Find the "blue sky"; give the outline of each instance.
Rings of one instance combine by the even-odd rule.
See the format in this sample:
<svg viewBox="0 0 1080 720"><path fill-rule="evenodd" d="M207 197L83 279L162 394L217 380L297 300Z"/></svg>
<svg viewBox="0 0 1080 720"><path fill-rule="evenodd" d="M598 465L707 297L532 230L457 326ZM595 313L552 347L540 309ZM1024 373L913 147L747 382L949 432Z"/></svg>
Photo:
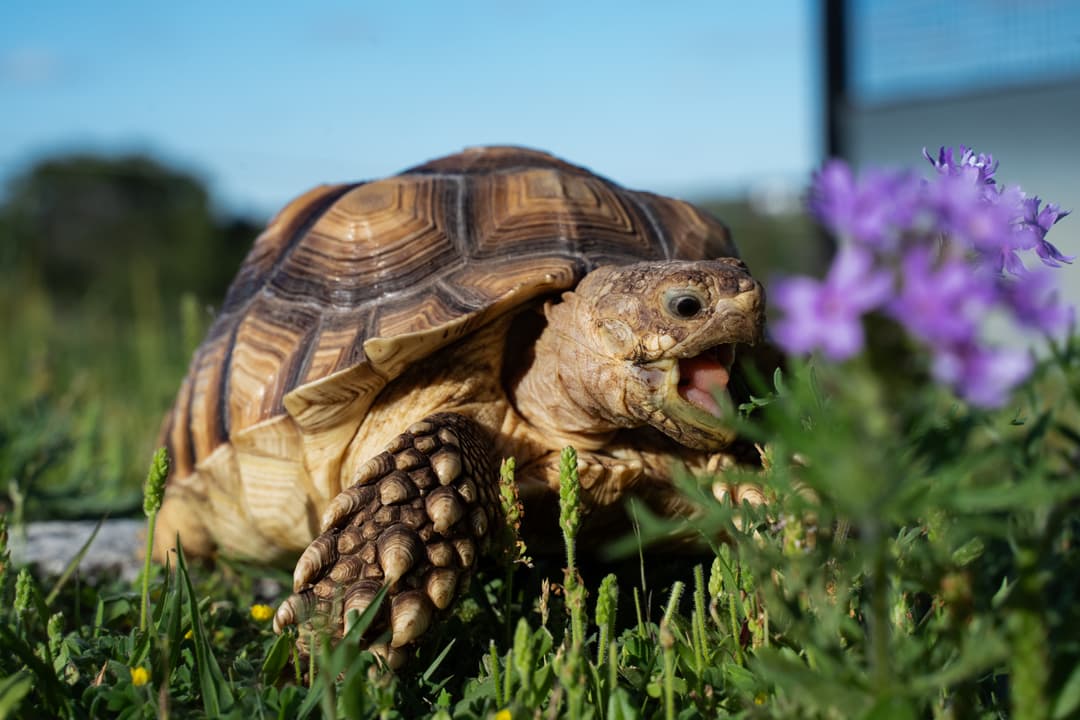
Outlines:
<svg viewBox="0 0 1080 720"><path fill-rule="evenodd" d="M169 3L41 0L2 4L0 24L0 183L42 154L72 149L147 150L200 174L227 208L265 213L318 182L377 177L472 144L513 143L545 148L631 186L694 197L760 182L803 180L818 160L819 140L816 4L809 0L756 0L752 2L477 2L347 3L318 0L292 4L203 1Z"/></svg>

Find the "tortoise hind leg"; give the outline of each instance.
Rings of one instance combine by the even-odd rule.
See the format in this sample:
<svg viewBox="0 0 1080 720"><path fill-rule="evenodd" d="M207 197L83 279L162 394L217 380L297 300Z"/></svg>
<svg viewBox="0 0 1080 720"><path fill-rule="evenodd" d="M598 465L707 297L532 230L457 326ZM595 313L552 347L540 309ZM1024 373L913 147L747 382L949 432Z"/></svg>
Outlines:
<svg viewBox="0 0 1080 720"><path fill-rule="evenodd" d="M387 629L391 630L390 648L382 649L392 667L404 662L408 648L421 637L437 614L448 607L473 570L478 554L486 547L489 530L501 515L490 438L473 420L455 413L438 413L412 425L391 442L383 452L362 463L348 488L332 500L323 516L320 534L307 548L295 566L293 594L278 607L273 624L278 633L289 624L324 624L332 636L339 637L346 631L345 620L350 610L364 611L383 584L388 586L387 600L367 634L373 638Z"/></svg>
<svg viewBox="0 0 1080 720"><path fill-rule="evenodd" d="M179 536L186 555L190 557L213 557L216 547L209 530L203 520L206 511L203 501L171 486L167 486L164 501L158 515L156 530L153 540L152 556L157 562L165 563L171 550L175 549L176 541Z"/></svg>

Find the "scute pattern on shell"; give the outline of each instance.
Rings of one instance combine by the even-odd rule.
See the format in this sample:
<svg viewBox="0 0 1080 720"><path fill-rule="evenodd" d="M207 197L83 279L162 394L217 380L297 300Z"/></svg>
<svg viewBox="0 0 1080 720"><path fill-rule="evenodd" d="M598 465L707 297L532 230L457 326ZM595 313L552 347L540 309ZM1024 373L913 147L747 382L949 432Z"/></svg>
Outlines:
<svg viewBox="0 0 1080 720"><path fill-rule="evenodd" d="M383 583L388 586L387 601L367 634L373 638L389 627L392 633L389 648L403 648L416 641L467 583L473 571L478 548L487 541L487 522L497 522L502 513L498 502L497 477L486 449L487 443L470 421L455 414L439 414L424 422L417 423L396 438L381 455L390 459L370 463L358 474L358 484L344 492L344 501L330 505L323 519L323 531L301 556L294 573L294 594L282 603L275 616L274 626L277 631L290 624L304 625L309 619L329 623L328 631L337 637L344 633L348 610L366 608ZM459 476L444 483L412 488L412 498L389 505L382 504L388 487L412 482L408 475L394 468L400 458L410 465L429 465L429 454L417 450L418 446L461 457ZM467 484L475 497L469 501L460 492ZM396 662L405 656L390 654L387 659Z"/></svg>
<svg viewBox="0 0 1080 720"><path fill-rule="evenodd" d="M288 205L256 240L204 342L195 355L163 434L173 460L173 482L185 482L198 464L237 433L288 411L307 434L345 420L355 421L374 395L411 361L432 353L483 323L537 297L569 289L592 267L654 259L697 259L737 254L722 225L684 202L626 190L586 170L537 151L496 146L466 150L376 182L318 187ZM372 369L330 388L314 401L304 395L290 405L290 394L364 366ZM325 402L326 394L350 408L351 414L331 412L298 418L310 402ZM305 433L305 461L312 473L326 471L323 450L310 448Z"/></svg>

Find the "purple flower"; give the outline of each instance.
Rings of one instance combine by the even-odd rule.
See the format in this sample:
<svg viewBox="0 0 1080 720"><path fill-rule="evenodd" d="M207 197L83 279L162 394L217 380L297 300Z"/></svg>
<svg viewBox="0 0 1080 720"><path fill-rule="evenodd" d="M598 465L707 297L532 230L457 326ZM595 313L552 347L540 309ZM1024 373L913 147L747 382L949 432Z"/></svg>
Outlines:
<svg viewBox="0 0 1080 720"><path fill-rule="evenodd" d="M1030 233L1033 240L1032 244L1044 264L1051 267L1060 267L1062 263L1072 263L1076 256L1065 256L1053 245L1046 241L1045 237L1050 228L1071 212L1062 210L1056 204L1048 203L1040 209L1041 200L1037 197L1024 198L1022 206L1023 212L1022 219L1026 231Z"/></svg>
<svg viewBox="0 0 1080 720"><path fill-rule="evenodd" d="M1007 401L1009 392L1029 375L1033 366L1033 359L1028 352L1018 350L982 347L972 343L936 351L932 363L932 375L938 380L953 387L958 395L976 405L983 407L999 407Z"/></svg>
<svg viewBox="0 0 1080 720"><path fill-rule="evenodd" d="M1055 289L1053 280L1047 271L1030 272L1016 278L1000 278L999 283L1000 297L1020 326L1048 334L1055 335L1065 330L1074 320L1073 308L1061 304L1059 295Z"/></svg>
<svg viewBox="0 0 1080 720"><path fill-rule="evenodd" d="M924 147L922 155L943 175L965 177L974 183L980 185L994 185L994 178L998 165L990 154L976 154L973 149L960 144L959 148L960 158L956 160L953 148L940 147L937 159L933 158Z"/></svg>
<svg viewBox="0 0 1080 720"><path fill-rule="evenodd" d="M1062 305L1046 273L1027 269L1023 257L1037 255L1046 266L1057 267L1073 261L1045 239L1050 228L1069 213L1013 187L999 184L995 177L998 165L992 157L963 146L940 149L936 157L922 151L938 173L928 181L911 173L870 169L856 177L845 163L832 160L815 176L808 207L828 229L850 242L837 255L824 281L791 277L774 287L775 302L783 312L774 333L780 344L793 353L820 350L830 359L843 361L863 347L862 315L884 310L930 353L932 375L975 405L994 406L1004 403L1008 392L1030 372L1033 360L1027 353L994 347L986 342L984 328L991 314L1003 315L1018 328L1056 334L1073 321L1073 309Z"/></svg>
<svg viewBox="0 0 1080 720"><path fill-rule="evenodd" d="M827 163L815 176L809 199L810 210L826 227L836 234L872 247L891 246L900 232L914 223L918 212L921 180L911 173L870 170L856 179L848 165L841 161L834 160Z"/></svg>
<svg viewBox="0 0 1080 720"><path fill-rule="evenodd" d="M913 248L902 258L900 292L887 306L889 312L912 334L932 347L971 341L976 337L983 314L995 300L994 283L992 278L977 274L969 264L958 259L947 258L935 264L930 247L918 246Z"/></svg>
<svg viewBox="0 0 1080 720"><path fill-rule="evenodd" d="M967 177L960 175L947 175L939 178L928 188L927 201L934 214L938 231L947 234L952 241L974 250L997 265L997 269L1018 267L1022 270L1023 264L1015 254L1017 249L1029 249L1027 235L1017 233L1017 222L1023 211L1022 204L1023 196L1017 188L1011 188L999 191L975 184Z"/></svg>
<svg viewBox="0 0 1080 720"><path fill-rule="evenodd" d="M879 306L891 293L892 275L873 267L873 256L864 249L850 247L839 251L824 282L801 276L776 282L773 292L775 304L784 311L784 317L774 325L774 335L784 347L793 352L809 352L819 348L831 360L843 360L862 350L864 339L861 320L863 314Z"/></svg>

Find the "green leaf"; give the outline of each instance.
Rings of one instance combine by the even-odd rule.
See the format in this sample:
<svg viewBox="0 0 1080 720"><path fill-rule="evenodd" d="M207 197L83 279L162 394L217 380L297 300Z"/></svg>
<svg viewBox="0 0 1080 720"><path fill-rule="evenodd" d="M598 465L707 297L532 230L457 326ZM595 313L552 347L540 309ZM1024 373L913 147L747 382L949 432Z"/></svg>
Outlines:
<svg viewBox="0 0 1080 720"><path fill-rule="evenodd" d="M866 713L861 716L863 720L914 720L917 716L915 710L907 700L891 695L886 695L873 704Z"/></svg>
<svg viewBox="0 0 1080 720"><path fill-rule="evenodd" d="M295 639L290 633L282 633L276 637L262 664L259 675L261 681L269 686L277 682L281 673L288 661Z"/></svg>
<svg viewBox="0 0 1080 720"><path fill-rule="evenodd" d="M1073 669L1058 696L1053 708L1051 717L1055 720L1061 720L1074 716L1080 708L1080 664Z"/></svg>
<svg viewBox="0 0 1080 720"><path fill-rule="evenodd" d="M188 606L191 617L192 629L200 691L202 695L204 708L208 717L218 717L233 704L233 696L225 680L209 642L202 622L200 608L187 569L184 553L178 537L176 543L177 555L177 572L182 581L187 594Z"/></svg>
<svg viewBox="0 0 1080 720"><path fill-rule="evenodd" d="M384 585L376 594L364 612L358 615L355 610L349 611L346 618L346 624L349 628L342 639L342 643L350 643L356 645L360 643L363 636L374 620L386 597L389 588Z"/></svg>
<svg viewBox="0 0 1080 720"><path fill-rule="evenodd" d="M621 687L616 689L611 693L607 707L607 712L606 716L607 720L635 720L642 716L631 700L630 695Z"/></svg>
<svg viewBox="0 0 1080 720"><path fill-rule="evenodd" d="M66 706L69 702L65 687L61 683L52 667L40 659L26 641L15 635L6 624L0 624L0 652L13 654L20 662L28 667L31 672L39 691L40 695L45 701L48 708L54 710Z"/></svg>
<svg viewBox="0 0 1080 720"><path fill-rule="evenodd" d="M839 672L812 669L800 660L789 650L776 650L772 648L761 648L756 651L753 665L764 679L790 696L799 698L800 703L808 707L837 712L842 716L849 716L867 703L865 692L845 679Z"/></svg>
<svg viewBox="0 0 1080 720"><path fill-rule="evenodd" d="M955 550L952 554L952 559L960 566L966 566L982 555L985 549L985 544L981 538L975 537L970 540Z"/></svg>
<svg viewBox="0 0 1080 720"><path fill-rule="evenodd" d="M323 693L326 692L324 678L327 673L319 673L309 689L305 698L297 711L296 716L297 720L303 720L311 714L321 702Z"/></svg>
<svg viewBox="0 0 1080 720"><path fill-rule="evenodd" d="M18 709L23 699L29 692L33 686L33 677L28 671L20 670L11 676L0 681L0 720L6 720L14 711Z"/></svg>
<svg viewBox="0 0 1080 720"><path fill-rule="evenodd" d="M175 668L179 661L184 639L181 633L182 625L182 592L180 587L171 587L168 581L169 574L166 567L166 586L162 600L157 606L160 613L160 617L156 625L156 631L159 637L165 637L168 650L168 668Z"/></svg>

